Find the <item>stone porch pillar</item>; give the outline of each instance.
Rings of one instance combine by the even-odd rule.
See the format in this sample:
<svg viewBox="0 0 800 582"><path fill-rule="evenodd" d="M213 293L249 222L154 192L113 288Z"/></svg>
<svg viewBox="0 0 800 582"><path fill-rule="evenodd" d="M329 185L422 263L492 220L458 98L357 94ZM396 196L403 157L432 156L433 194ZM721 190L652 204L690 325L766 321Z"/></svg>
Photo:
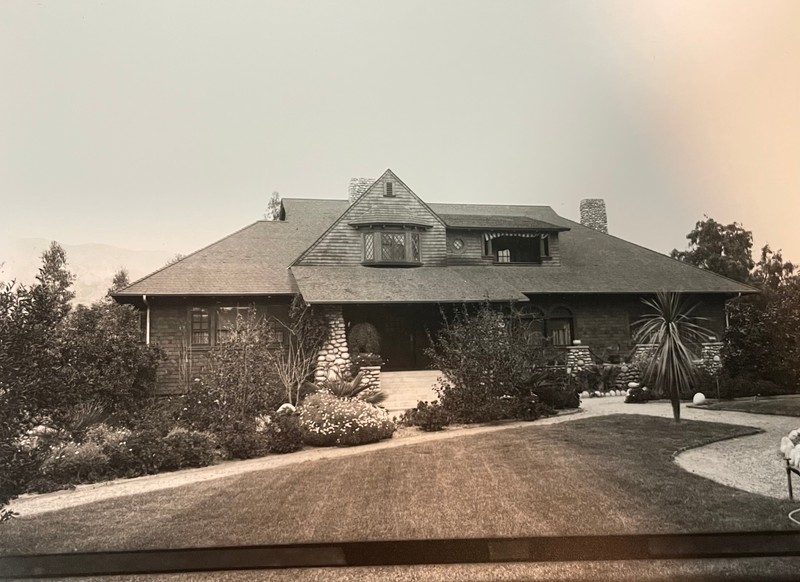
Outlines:
<svg viewBox="0 0 800 582"><path fill-rule="evenodd" d="M321 310L328 327L328 333L327 338L322 348L318 353L315 374L315 382L321 382L326 378L331 369L336 369L338 373L344 377L349 377L350 357L346 334L346 330L341 306L326 306Z"/></svg>

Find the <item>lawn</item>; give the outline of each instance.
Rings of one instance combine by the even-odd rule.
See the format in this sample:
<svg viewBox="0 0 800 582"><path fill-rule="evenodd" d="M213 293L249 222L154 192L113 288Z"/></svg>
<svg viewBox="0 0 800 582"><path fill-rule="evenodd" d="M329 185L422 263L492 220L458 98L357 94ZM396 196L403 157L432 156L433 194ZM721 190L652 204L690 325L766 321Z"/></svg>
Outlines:
<svg viewBox="0 0 800 582"><path fill-rule="evenodd" d="M751 397L728 401L726 400L710 402L700 407L712 410L725 410L761 414L791 416L800 417L800 395L785 395L781 396L761 397L755 399Z"/></svg>
<svg viewBox="0 0 800 582"><path fill-rule="evenodd" d="M786 515L796 504L753 495L715 483L683 471L671 460L674 451L726 438L754 433L754 429L714 423L683 421L678 425L667 419L634 415L615 415L546 426L530 426L376 451L344 458L320 460L161 491L97 502L89 505L15 520L0 527L0 548L6 553L32 553L353 540L387 540L391 539L753 530L789 528Z"/></svg>

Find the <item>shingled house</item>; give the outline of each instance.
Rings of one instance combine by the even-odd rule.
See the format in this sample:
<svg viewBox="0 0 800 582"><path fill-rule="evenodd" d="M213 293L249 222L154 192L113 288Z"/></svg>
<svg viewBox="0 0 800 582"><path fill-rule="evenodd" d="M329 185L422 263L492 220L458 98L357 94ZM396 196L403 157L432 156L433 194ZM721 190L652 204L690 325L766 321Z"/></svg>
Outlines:
<svg viewBox="0 0 800 582"><path fill-rule="evenodd" d="M706 326L719 336L725 327L725 301L739 294L754 292L752 288L607 234L605 207L601 199L581 202L581 224L565 219L546 206L533 206L426 203L389 169L377 180L352 179L348 199L283 199L279 220L256 222L140 280L114 295L117 302L133 304L142 311L145 341L161 344L170 358L160 371L159 386L163 391L182 391L183 383L201 372L205 355L235 322L236 314L252 306L265 313L285 319L291 299L299 293L307 303L323 306L331 326L331 342L320 356L320 369L349 362L349 352L342 336L351 325L366 320L380 331L385 370L419 370L428 366L424 351L430 330L438 326L441 305L484 302L512 303L540 322L542 335L554 346L570 346L576 339L599 354L624 354L632 347L631 324L643 314L641 298L662 290L685 292L701 305L696 313L707 318ZM279 328L274 329L276 346L284 340Z"/></svg>

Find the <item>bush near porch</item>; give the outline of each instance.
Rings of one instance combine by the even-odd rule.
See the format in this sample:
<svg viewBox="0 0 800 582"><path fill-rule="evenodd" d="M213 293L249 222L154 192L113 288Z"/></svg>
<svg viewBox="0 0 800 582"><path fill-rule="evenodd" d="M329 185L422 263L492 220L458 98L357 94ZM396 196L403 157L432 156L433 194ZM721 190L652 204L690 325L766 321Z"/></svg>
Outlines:
<svg viewBox="0 0 800 582"><path fill-rule="evenodd" d="M462 308L450 321L444 316L444 324L436 338L432 338L427 353L435 367L444 373L437 391L440 404L452 421L470 423L506 419L535 419L544 414L550 414L555 408L578 407L579 401L575 384L564 374L544 368L540 347L534 335L532 322L513 316L506 316L485 303L472 313Z"/></svg>

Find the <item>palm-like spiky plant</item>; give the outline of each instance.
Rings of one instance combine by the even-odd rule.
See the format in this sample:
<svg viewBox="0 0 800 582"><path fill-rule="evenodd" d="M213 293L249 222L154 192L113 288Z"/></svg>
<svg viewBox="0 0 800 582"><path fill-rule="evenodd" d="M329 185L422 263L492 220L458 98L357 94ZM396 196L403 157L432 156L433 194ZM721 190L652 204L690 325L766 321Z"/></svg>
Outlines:
<svg viewBox="0 0 800 582"><path fill-rule="evenodd" d="M646 376L653 380L656 386L670 396L675 422L680 421L680 393L689 391L695 367L691 346L705 341L711 332L695 322L706 318L691 317L696 306L687 307L680 294L662 291L653 299L643 299L643 303L654 310L635 323L637 329L633 337L637 342L654 345L646 369Z"/></svg>

